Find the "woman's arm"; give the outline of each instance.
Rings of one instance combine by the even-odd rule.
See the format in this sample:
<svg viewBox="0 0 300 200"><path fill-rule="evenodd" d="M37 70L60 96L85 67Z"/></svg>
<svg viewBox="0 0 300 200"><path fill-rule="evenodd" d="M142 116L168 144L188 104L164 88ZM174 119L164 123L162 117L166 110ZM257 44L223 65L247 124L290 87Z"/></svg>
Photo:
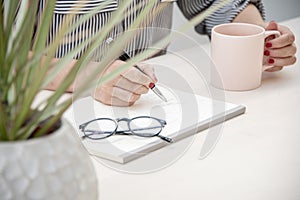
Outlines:
<svg viewBox="0 0 300 200"><path fill-rule="evenodd" d="M263 4L261 0L232 0L227 4L222 7L213 13L196 26L195 29L198 33L207 35L210 37L211 33L211 29L215 26L219 24L232 22L235 18L243 12L247 11L249 8L254 9L251 7L256 7L256 11L258 11L256 17L264 18L264 8ZM199 14L212 6L216 5L222 2L224 0L180 0L176 2L184 15L187 19L191 19L195 16ZM253 11L250 10L251 16ZM240 16L244 18L244 15Z"/></svg>
<svg viewBox="0 0 300 200"><path fill-rule="evenodd" d="M103 103L108 105L121 106L128 106L133 105L135 101L139 99L141 95L147 93L149 89L149 84L153 82L158 82L152 67L147 65L142 65L144 66L140 66L147 75L146 75L133 67L129 69L107 82L99 86L96 86L91 95L97 100ZM80 85L82 81L88 79L94 72L99 65L98 62L91 61L78 75L75 80L71 85L65 92L73 92L76 90L76 86ZM68 75L71 70L76 63L76 60L72 60L44 89L49 90L54 90L58 89ZM101 74L97 77L100 79L102 75L106 75L110 73L124 64L124 62L120 60L116 60ZM55 58L51 61L54 63L59 61L59 58ZM47 71L50 75L51 70Z"/></svg>
<svg viewBox="0 0 300 200"><path fill-rule="evenodd" d="M255 5L251 4L250 4L234 18L233 22L239 22L255 24L264 27L265 29L268 24L268 23L265 22L261 14Z"/></svg>

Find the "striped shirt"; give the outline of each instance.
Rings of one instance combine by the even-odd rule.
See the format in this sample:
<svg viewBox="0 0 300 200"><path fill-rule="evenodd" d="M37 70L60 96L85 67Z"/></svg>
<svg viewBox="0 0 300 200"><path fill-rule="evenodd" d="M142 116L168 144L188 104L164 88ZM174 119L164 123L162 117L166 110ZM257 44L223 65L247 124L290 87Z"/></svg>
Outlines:
<svg viewBox="0 0 300 200"><path fill-rule="evenodd" d="M145 7L149 1L156 1L154 6L145 19L146 24L135 38L129 42L125 50L133 57L137 52L150 47L162 38L170 34L172 26L172 22L173 6L175 1L186 18L190 19L211 6L221 1L222 0L138 0L134 0L126 10L124 18L121 23L117 25L108 37L114 38L118 35L128 30L133 20L138 16L141 9L136 9L138 6ZM52 26L51 27L48 42L51 43L59 29L61 23L67 14L72 13L76 13L74 20L79 20L85 13L92 12L96 13L92 17L66 36L57 50L56 56L61 57L75 47L82 41L98 33L101 29L108 21L121 2L127 0L114 0L107 2L107 0L56 0L56 4L53 16ZM212 27L218 24L230 22L249 4L251 3L255 5L261 13L264 18L265 15L263 5L261 0L232 0L232 2L226 6L223 7L196 26L195 29L198 33L210 36ZM95 51L94 60L98 61L101 60L101 52L105 49L105 45L100 47ZM45 8L45 0L40 0L39 13L41 13ZM163 4L163 7L153 15L156 9ZM84 6L75 6L79 3L85 3ZM101 10L96 10L94 9L101 6Z"/></svg>

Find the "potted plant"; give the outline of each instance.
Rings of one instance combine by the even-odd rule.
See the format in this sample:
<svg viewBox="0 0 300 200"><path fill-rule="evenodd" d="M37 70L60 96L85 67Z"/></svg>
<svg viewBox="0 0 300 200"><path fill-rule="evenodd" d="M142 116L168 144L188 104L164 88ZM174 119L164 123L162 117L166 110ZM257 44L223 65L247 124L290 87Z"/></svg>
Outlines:
<svg viewBox="0 0 300 200"><path fill-rule="evenodd" d="M109 22L102 28L101 32L78 46L54 63L53 58L62 38L95 13L84 14L76 23L71 23L74 16L72 13L68 15L55 39L48 45L47 40L56 1L46 1L46 8L41 16L38 26L36 22L39 0L24 0L20 1L8 0L1 0L0 29L0 195L1 199L97 199L97 182L92 163L76 134L76 130L62 117L66 110L71 106L74 99L78 99L82 93L110 79L129 67L151 55L157 53L153 49L142 53L129 61L120 68L103 77L98 81L98 75L116 58L120 55L126 44L135 35L129 34L124 34L118 38L118 42L114 42L110 47L109 54L105 55L95 70L74 92L62 101L61 98L75 80L78 73L86 68L92 59L94 49L105 42L105 38L115 25L123 19L123 12L133 0L124 1L114 13ZM63 82L57 90L52 92L50 96L44 98L36 104L35 101L40 92L63 70L65 65L71 61L78 52L83 52ZM150 1L141 12L132 25L132 29L139 27L143 21L143 18L150 10L156 1ZM219 7L215 7L192 20L186 27L199 23L206 16ZM173 37L169 36L157 44L158 49L168 44ZM31 40L34 30L36 31L35 39ZM85 6L80 4L76 6Z"/></svg>

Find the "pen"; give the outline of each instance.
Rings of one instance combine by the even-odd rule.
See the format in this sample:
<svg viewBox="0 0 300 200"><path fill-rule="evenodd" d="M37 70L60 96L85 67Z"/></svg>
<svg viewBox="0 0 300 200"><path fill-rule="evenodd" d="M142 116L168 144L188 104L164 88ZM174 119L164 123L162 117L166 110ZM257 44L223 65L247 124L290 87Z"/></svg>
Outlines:
<svg viewBox="0 0 300 200"><path fill-rule="evenodd" d="M153 82L152 81L149 85L149 87L159 98L165 102L167 102L167 99L166 98ZM125 61L131 58L124 50L123 53L120 57L119 55L119 58L120 60ZM134 67L144 74L147 75L141 68L136 65L134 65ZM106 41L106 43L110 44L113 40L112 38L108 38Z"/></svg>

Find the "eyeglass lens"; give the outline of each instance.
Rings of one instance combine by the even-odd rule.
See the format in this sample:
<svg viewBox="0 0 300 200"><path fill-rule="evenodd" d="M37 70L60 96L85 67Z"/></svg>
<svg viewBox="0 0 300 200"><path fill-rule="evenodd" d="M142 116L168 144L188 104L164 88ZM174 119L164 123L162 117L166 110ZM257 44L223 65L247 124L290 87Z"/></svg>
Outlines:
<svg viewBox="0 0 300 200"><path fill-rule="evenodd" d="M156 119L155 118L139 117L140 118L135 118L130 121L129 123L129 127L133 134L144 137L151 137L156 135L160 133L162 129L162 124Z"/></svg>
<svg viewBox="0 0 300 200"><path fill-rule="evenodd" d="M95 120L87 124L87 125L84 130L84 133L88 138L93 139L102 139L107 137L111 135L115 132L115 130L117 127L117 125L115 121L107 119L97 119L99 120Z"/></svg>

